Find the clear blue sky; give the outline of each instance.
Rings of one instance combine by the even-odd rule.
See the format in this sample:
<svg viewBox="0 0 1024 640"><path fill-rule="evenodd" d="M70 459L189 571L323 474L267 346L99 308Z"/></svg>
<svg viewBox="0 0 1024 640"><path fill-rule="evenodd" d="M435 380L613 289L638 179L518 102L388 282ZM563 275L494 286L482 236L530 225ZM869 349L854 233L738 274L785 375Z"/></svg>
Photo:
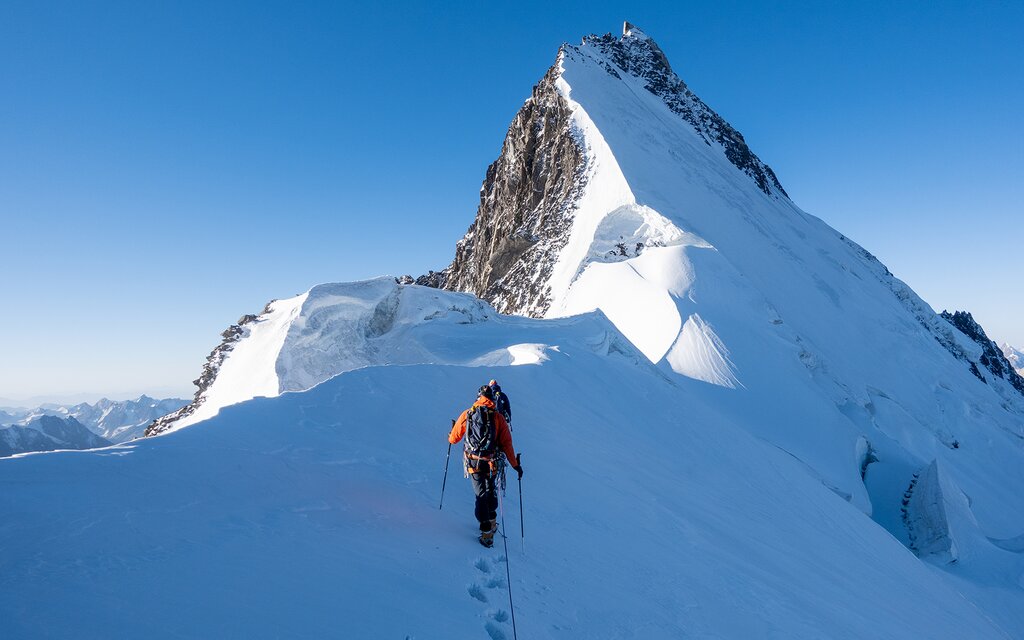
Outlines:
<svg viewBox="0 0 1024 640"><path fill-rule="evenodd" d="M1024 2L672 2L656 3L571 2L342 4L338 3L14 2L0 6L0 340L0 398L74 394L187 394L219 332L244 313L259 311L270 298L291 296L318 282L357 279L386 273L415 275L448 264L456 241L473 219L485 168L497 156L508 123L563 43L593 32L619 32L623 18L637 23L658 41L685 82L743 133L756 153L773 167L796 202L873 252L936 308L970 309L995 339L1024 344L1024 179L1024 51Z"/></svg>

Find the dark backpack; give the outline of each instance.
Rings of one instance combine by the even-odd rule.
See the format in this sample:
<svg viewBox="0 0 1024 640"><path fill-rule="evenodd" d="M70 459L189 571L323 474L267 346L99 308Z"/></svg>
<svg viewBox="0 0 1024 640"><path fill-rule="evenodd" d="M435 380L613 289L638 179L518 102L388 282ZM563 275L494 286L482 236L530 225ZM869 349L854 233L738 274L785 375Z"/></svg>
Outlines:
<svg viewBox="0 0 1024 640"><path fill-rule="evenodd" d="M495 414L494 410L484 406L474 406L467 416L465 443L465 453L482 458L492 458L497 446L496 426L494 418Z"/></svg>
<svg viewBox="0 0 1024 640"><path fill-rule="evenodd" d="M510 422L511 420L510 404L507 396L501 391L499 390L494 393L494 400L497 411L501 413L506 420L506 422Z"/></svg>

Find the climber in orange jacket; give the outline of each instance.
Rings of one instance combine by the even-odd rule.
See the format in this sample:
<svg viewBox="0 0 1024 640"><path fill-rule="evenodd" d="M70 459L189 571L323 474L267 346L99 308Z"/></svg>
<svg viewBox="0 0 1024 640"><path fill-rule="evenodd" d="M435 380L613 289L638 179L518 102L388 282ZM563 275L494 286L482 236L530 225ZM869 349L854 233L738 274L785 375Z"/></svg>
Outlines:
<svg viewBox="0 0 1024 640"><path fill-rule="evenodd" d="M456 444L465 437L464 456L466 470L471 480L476 498L475 515L480 525L480 543L487 547L492 546L496 528L498 500L496 493L496 481L499 475L502 452L521 479L523 473L515 452L509 427L504 417L496 409L492 389L485 384L479 390L479 397L473 405L459 416L449 435L449 443Z"/></svg>

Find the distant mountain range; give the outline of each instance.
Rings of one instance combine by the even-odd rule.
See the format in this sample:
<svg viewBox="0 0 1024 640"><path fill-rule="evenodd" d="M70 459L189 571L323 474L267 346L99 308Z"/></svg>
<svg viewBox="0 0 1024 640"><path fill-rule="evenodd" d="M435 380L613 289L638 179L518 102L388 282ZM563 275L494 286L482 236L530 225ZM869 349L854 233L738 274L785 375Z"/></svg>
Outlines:
<svg viewBox="0 0 1024 640"><path fill-rule="evenodd" d="M70 418L91 433L103 439L105 444L125 442L140 436L147 425L155 419L175 411L187 404L186 400L174 398L156 399L143 395L133 400L115 401L104 398L94 403L81 403L72 405L44 404L31 409L25 408L0 407L0 426L28 427L43 417ZM24 442L34 442L34 436L28 435ZM48 449L21 449L21 451L42 450ZM103 446L92 444L88 446Z"/></svg>
<svg viewBox="0 0 1024 640"><path fill-rule="evenodd" d="M1000 347L1004 355L1018 374L1024 376L1024 351L1012 346L1007 343L1003 343Z"/></svg>
<svg viewBox="0 0 1024 640"><path fill-rule="evenodd" d="M20 453L38 451L51 451L61 449L87 449L101 447L112 444L110 441L95 434L73 417L61 418L49 415L40 415L29 420L23 424L0 428L0 458Z"/></svg>

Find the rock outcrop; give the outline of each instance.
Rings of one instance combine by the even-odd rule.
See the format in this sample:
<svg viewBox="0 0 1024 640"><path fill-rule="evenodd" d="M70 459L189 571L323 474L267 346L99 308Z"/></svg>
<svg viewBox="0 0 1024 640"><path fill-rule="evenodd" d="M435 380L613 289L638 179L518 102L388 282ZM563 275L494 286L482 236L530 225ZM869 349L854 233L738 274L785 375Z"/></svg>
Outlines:
<svg viewBox="0 0 1024 640"><path fill-rule="evenodd" d="M993 376L1003 379L1022 395L1024 395L1024 378L1021 377L996 343L989 339L983 328L977 323L969 312L956 311L952 314L945 310L939 315L981 347L981 354L977 363L971 362L972 372L983 381L988 382L978 369L978 363Z"/></svg>
<svg viewBox="0 0 1024 640"><path fill-rule="evenodd" d="M575 199L583 183L585 153L574 131L569 105L556 86L560 66L556 63L534 88L532 94L515 117L507 132L500 157L488 167L480 193L480 202L475 221L457 245L455 259L443 272L432 272L417 279L417 284L473 293L489 302L501 313L543 316L549 304L549 292L545 286L558 251L565 244Z"/></svg>

